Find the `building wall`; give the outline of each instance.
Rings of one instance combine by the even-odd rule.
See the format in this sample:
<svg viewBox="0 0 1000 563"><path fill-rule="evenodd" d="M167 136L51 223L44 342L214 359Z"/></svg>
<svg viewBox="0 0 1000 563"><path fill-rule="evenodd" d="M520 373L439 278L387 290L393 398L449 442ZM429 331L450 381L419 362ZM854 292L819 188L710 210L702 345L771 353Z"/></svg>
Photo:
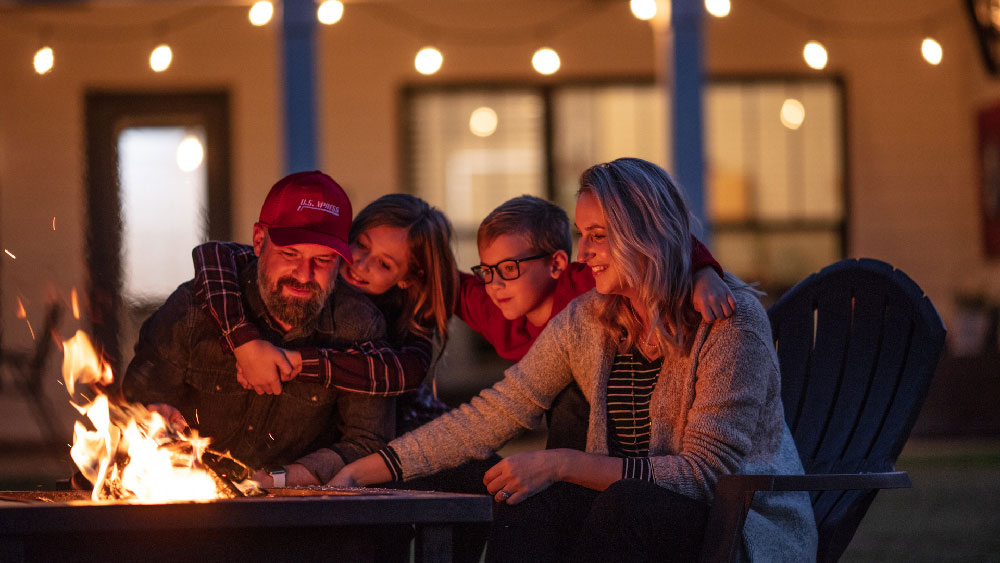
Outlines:
<svg viewBox="0 0 1000 563"><path fill-rule="evenodd" d="M15 315L20 297L34 327L41 323L45 298L86 286L84 243L86 230L83 101L87 90L140 90L227 89L231 94L233 237L246 242L266 190L284 172L278 25L255 29L246 22L246 6L191 3L94 4L2 9L0 17L0 244L18 257L0 256L0 298L4 347L30 345L26 323ZM881 258L905 270L926 289L949 325L954 317L953 294L976 284L1000 288L1000 263L984 258L980 238L974 119L976 109L998 98L1000 86L984 72L961 4L921 0L871 2L795 2L800 14L819 14L834 21L899 21L898 26L862 26L862 32L851 32L846 25L828 26L822 36L832 56L827 72L843 76L847 89L847 130L849 205L849 255ZM317 30L319 165L344 184L358 209L379 195L400 189L398 91L406 84L482 81L557 81L561 79L653 76L657 66L652 27L631 17L626 2L599 2L510 0L502 3L465 1L349 3L344 21ZM810 36L808 18L766 10L763 3L734 1L734 13L725 19L706 18L706 67L714 75L814 75L801 61L801 46ZM920 27L915 17L935 12L933 33L945 47L944 63L934 68L919 58ZM162 75L151 72L145 60L156 41L153 23L173 17L160 31L174 49L174 65ZM56 69L47 76L35 75L30 64L42 28L48 26L56 53ZM417 49L433 42L444 52L444 68L434 77L419 76L411 65ZM552 78L540 77L530 69L530 54L543 43L562 54L562 70Z"/></svg>

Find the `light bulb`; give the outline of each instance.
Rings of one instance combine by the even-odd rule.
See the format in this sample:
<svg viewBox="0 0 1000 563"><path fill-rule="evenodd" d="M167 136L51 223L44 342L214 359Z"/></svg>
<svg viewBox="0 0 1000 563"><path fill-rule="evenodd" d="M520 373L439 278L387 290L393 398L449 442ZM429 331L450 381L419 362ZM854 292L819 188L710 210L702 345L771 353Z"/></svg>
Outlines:
<svg viewBox="0 0 1000 563"><path fill-rule="evenodd" d="M803 124L805 116L805 109L802 103L798 99L790 98L784 101L780 111L780 120L782 124L789 129L796 130Z"/></svg>
<svg viewBox="0 0 1000 563"><path fill-rule="evenodd" d="M937 65L942 61L943 55L943 49L939 42L932 38L928 37L922 41L921 50L923 56L927 62L933 65Z"/></svg>
<svg viewBox="0 0 1000 563"><path fill-rule="evenodd" d="M428 75L436 73L441 67L443 63L443 56L435 47L425 47L419 51L415 58L415 67L421 74Z"/></svg>
<svg viewBox="0 0 1000 563"><path fill-rule="evenodd" d="M805 46L803 52L803 56L809 67L820 70L826 67L828 60L828 55L824 46L816 41L810 41Z"/></svg>
<svg viewBox="0 0 1000 563"><path fill-rule="evenodd" d="M249 12L248 18L253 26L262 26L267 24L272 19L274 11L273 4L269 1L265 0L261 0L254 3Z"/></svg>
<svg viewBox="0 0 1000 563"><path fill-rule="evenodd" d="M161 72L169 68L172 60L172 52L170 47L165 44L161 44L153 50L150 56L150 67L156 72Z"/></svg>
<svg viewBox="0 0 1000 563"><path fill-rule="evenodd" d="M33 62L35 70L38 74L44 74L50 71L54 65L54 53L50 46L44 46L38 50L34 56Z"/></svg>
<svg viewBox="0 0 1000 563"><path fill-rule="evenodd" d="M561 64L558 54L552 49L547 47L536 50L532 58L532 64L535 70L541 74L546 75L550 75L556 72L559 68Z"/></svg>
<svg viewBox="0 0 1000 563"><path fill-rule="evenodd" d="M342 2L338 0L324 0L317 9L317 17L319 22L326 25L331 25L336 23L341 20L344 12L344 6Z"/></svg>
<svg viewBox="0 0 1000 563"><path fill-rule="evenodd" d="M730 0L705 0L705 8L711 15L719 18L728 16L731 10L731 4Z"/></svg>
<svg viewBox="0 0 1000 563"><path fill-rule="evenodd" d="M630 7L633 14L637 19L644 20L650 20L655 17L657 10L656 0L630 0Z"/></svg>

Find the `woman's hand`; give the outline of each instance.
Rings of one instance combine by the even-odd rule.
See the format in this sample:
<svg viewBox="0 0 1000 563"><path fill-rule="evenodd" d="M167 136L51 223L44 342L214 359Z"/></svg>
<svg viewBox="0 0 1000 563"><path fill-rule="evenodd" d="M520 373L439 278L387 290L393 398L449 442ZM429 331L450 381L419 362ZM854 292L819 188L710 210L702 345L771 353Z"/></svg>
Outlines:
<svg viewBox="0 0 1000 563"><path fill-rule="evenodd" d="M540 450L514 454L505 458L487 471L484 476L484 485L497 502L505 502L509 504L516 504L544 490L560 479L560 467L566 457L562 450Z"/></svg>
<svg viewBox="0 0 1000 563"><path fill-rule="evenodd" d="M343 467L327 484L328 486L341 487L359 487L386 482L392 480L392 474L379 454L370 454Z"/></svg>
<svg viewBox="0 0 1000 563"><path fill-rule="evenodd" d="M294 368L286 355L286 351L264 340L253 340L237 347L233 351L237 361L237 379L245 389L253 389L259 394L272 394L277 395L281 393L281 382L291 380L301 369L301 355L298 356L298 369Z"/></svg>
<svg viewBox="0 0 1000 563"><path fill-rule="evenodd" d="M728 285L720 278L715 270L709 266L696 271L693 277L692 302L694 309L702 314L704 321L709 322L730 317L735 310L735 299Z"/></svg>

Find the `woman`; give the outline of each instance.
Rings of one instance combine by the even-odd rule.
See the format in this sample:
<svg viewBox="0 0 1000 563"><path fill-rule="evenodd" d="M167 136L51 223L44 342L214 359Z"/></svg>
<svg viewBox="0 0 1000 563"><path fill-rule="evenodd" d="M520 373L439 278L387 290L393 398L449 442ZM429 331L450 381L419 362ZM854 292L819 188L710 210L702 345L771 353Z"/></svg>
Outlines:
<svg viewBox="0 0 1000 563"><path fill-rule="evenodd" d="M630 157L591 167L581 177L575 221L581 235L578 259L593 269L596 290L578 298L550 323L523 360L507 371L504 379L463 406L390 443L386 449L348 465L330 482L334 485L359 485L420 477L487 454L538 421L556 393L574 379L591 405L586 452L562 449L514 454L488 470L484 482L498 503L487 553L489 561L620 560L692 561L697 558L715 484L721 475L732 473L802 473L801 463L783 418L777 364L766 315L752 291L733 277L727 277L737 299L734 316L711 324L700 321L690 302L690 217L681 193L666 172L649 162ZM743 554L757 561L808 561L815 558L816 530L806 493L759 494L747 519Z"/></svg>

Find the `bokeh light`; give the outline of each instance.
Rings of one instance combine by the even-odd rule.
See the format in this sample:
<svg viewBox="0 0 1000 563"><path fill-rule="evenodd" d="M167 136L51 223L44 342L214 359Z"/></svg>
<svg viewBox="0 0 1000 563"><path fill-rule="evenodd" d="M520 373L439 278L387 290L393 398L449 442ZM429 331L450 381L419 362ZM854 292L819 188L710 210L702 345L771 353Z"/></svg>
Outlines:
<svg viewBox="0 0 1000 563"><path fill-rule="evenodd" d="M415 58L415 67L420 74L428 75L436 73L441 67L443 63L443 57L440 51L433 47L425 47L418 52Z"/></svg>
<svg viewBox="0 0 1000 563"><path fill-rule="evenodd" d="M532 58L532 64L535 70L541 74L546 75L550 75L554 73L559 69L561 62L557 53L553 49L545 47L540 49L535 52Z"/></svg>

